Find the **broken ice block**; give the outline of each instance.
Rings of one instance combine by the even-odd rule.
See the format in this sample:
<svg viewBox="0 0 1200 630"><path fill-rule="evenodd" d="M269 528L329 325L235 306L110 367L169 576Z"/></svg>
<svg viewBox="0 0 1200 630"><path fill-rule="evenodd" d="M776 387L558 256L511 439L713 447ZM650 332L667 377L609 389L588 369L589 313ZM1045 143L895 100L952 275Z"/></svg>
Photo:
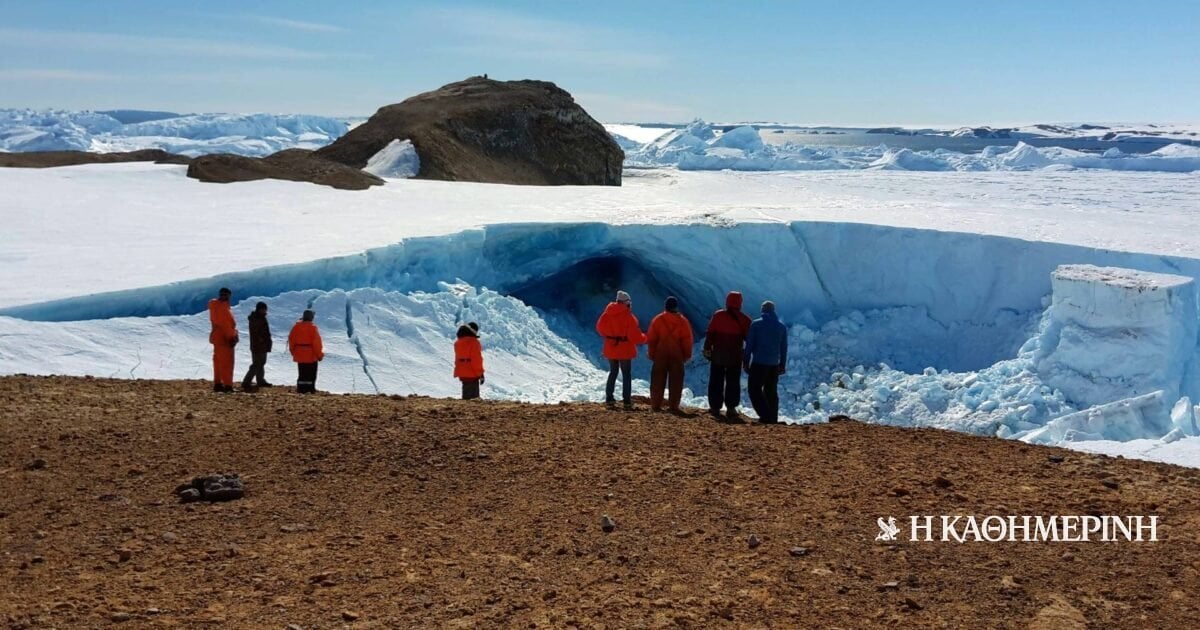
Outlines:
<svg viewBox="0 0 1200 630"><path fill-rule="evenodd" d="M1053 292L1048 324L1040 339L1035 357L1038 374L1045 383L1062 391L1068 400L1081 407L1090 407L1161 390L1168 405L1186 391L1185 378L1196 353L1199 310L1194 279L1189 277L1091 265L1062 265L1052 275Z"/></svg>

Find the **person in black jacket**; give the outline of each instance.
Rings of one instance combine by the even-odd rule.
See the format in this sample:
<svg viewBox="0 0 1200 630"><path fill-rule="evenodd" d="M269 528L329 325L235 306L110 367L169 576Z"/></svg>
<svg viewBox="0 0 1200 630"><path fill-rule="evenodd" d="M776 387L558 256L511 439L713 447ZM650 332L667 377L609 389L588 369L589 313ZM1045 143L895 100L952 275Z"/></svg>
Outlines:
<svg viewBox="0 0 1200 630"><path fill-rule="evenodd" d="M250 347L252 359L251 365L242 382L242 390L251 391L259 387L269 387L273 385L265 380L265 366L267 355L272 349L272 340L267 316L268 308L266 303L259 301L255 309L249 316ZM256 380L256 385L252 384L252 380Z"/></svg>

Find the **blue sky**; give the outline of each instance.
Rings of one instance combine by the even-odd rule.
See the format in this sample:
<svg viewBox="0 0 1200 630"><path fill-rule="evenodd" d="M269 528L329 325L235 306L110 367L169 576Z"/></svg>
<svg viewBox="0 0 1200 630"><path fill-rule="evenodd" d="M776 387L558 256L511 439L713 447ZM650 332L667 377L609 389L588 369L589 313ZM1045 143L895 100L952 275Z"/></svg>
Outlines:
<svg viewBox="0 0 1200 630"><path fill-rule="evenodd" d="M781 121L818 124L1004 124L1052 121L1133 121L1200 122L1200 2L1139 0L878 1L684 2L636 0L481 3L284 1L224 2L0 0L0 107L132 108L180 111L262 111L357 115L470 75L551 80L572 92L595 117L607 121L684 121L698 116L713 121Z"/></svg>

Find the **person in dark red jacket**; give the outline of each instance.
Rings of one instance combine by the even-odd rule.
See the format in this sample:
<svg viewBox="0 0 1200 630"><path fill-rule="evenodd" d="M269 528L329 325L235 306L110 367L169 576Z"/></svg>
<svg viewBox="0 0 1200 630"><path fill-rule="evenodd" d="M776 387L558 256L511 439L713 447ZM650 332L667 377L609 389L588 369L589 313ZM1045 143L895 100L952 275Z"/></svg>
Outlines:
<svg viewBox="0 0 1200 630"><path fill-rule="evenodd" d="M615 405L614 389L619 370L623 378L623 402L626 410L633 410L631 395L631 362L637 355L637 345L645 344L646 338L640 329L638 321L631 309L631 297L624 291L617 291L616 301L610 303L597 321L596 330L599 335L604 338L603 355L609 362L610 370L606 384L606 404L611 407Z"/></svg>
<svg viewBox="0 0 1200 630"><path fill-rule="evenodd" d="M751 321L741 310L743 299L740 292L732 291L727 295L725 308L715 311L708 324L703 349L704 356L711 362L708 396L711 415L721 420L721 410L723 406L727 409L726 422L743 423L736 409L740 403L741 372L744 342L748 334Z"/></svg>

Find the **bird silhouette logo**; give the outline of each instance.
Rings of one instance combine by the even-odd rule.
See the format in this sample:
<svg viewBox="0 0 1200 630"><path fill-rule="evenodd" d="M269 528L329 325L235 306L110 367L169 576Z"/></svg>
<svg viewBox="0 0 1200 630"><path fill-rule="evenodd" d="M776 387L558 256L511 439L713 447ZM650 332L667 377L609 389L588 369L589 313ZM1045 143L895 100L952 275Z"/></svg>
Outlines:
<svg viewBox="0 0 1200 630"><path fill-rule="evenodd" d="M900 530L895 518L889 516L886 522L882 517L877 518L877 524L880 528L880 532L875 538L876 541L885 541L887 542L894 541Z"/></svg>

